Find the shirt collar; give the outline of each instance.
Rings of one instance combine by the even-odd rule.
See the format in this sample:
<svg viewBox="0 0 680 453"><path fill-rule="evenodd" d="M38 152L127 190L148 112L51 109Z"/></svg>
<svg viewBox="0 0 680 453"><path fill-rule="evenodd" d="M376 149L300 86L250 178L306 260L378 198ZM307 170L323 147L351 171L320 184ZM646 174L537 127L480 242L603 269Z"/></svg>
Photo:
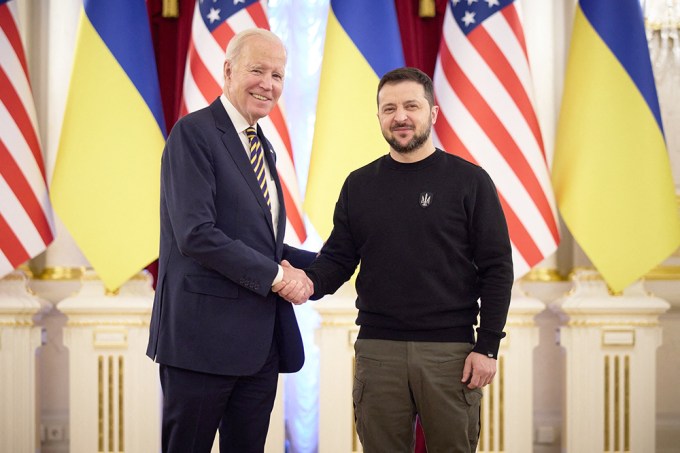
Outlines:
<svg viewBox="0 0 680 453"><path fill-rule="evenodd" d="M241 133L245 131L250 125L247 121L233 105L226 96L227 95L223 94L219 97L237 132ZM253 127L257 128L257 122Z"/></svg>

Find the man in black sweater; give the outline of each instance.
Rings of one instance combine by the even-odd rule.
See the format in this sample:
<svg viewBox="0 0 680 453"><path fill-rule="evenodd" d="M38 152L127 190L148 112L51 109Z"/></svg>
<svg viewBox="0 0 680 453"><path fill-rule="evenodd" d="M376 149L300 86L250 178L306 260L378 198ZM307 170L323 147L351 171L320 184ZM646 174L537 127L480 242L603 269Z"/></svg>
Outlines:
<svg viewBox="0 0 680 453"><path fill-rule="evenodd" d="M383 134L390 146L389 154L351 173L346 180L335 208L333 230L315 263L306 270L314 285L315 298L335 292L361 264L356 282L359 334L355 344L356 366L353 394L357 430L365 452L413 452L415 415L419 414L429 451L474 453L478 441L481 388L490 383L496 372L496 359L507 315L513 279L511 248L506 223L493 182L482 168L434 147L430 133L439 111L434 104L432 80L415 68L401 68L385 74L378 86L378 116ZM474 328L479 317L476 340Z"/></svg>

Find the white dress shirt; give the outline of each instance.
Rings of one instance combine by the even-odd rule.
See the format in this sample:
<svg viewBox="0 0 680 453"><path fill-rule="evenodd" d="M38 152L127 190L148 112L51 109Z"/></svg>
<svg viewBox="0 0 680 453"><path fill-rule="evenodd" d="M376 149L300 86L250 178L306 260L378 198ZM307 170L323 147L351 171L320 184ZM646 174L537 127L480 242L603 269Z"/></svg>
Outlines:
<svg viewBox="0 0 680 453"><path fill-rule="evenodd" d="M246 133L246 129L251 126L257 128L257 124L250 125L224 94L221 94L220 99L238 134L249 161L250 161L250 144ZM270 171L267 160L264 160L265 176L270 199L270 204L275 240L277 236L277 230L279 219L280 207L277 188ZM279 265L277 274L271 286L283 280L283 268Z"/></svg>

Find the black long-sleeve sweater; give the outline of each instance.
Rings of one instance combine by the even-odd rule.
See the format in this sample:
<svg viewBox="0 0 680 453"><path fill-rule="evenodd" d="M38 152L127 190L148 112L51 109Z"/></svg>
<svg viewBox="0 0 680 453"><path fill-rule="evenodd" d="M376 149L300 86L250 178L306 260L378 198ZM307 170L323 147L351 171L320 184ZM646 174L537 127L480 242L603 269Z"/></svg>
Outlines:
<svg viewBox="0 0 680 453"><path fill-rule="evenodd" d="M437 150L424 160L407 164L398 162L387 155L351 173L346 180L335 208L333 230L316 261L306 270L314 284L316 298L334 292L351 277L357 265L361 263L356 282L359 338L417 341L443 341L475 343L473 328L481 307L480 324L474 351L496 358L507 315L513 279L511 249L506 223L493 182L483 169L458 157Z"/></svg>

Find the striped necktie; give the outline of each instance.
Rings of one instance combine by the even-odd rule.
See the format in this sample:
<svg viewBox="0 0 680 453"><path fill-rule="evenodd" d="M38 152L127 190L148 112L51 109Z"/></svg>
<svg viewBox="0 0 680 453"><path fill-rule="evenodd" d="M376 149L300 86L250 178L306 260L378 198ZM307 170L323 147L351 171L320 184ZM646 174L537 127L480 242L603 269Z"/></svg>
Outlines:
<svg viewBox="0 0 680 453"><path fill-rule="evenodd" d="M266 203L271 208L271 204L267 187L265 170L264 165L264 152L256 130L253 126L246 129L246 133L250 146L250 161Z"/></svg>

